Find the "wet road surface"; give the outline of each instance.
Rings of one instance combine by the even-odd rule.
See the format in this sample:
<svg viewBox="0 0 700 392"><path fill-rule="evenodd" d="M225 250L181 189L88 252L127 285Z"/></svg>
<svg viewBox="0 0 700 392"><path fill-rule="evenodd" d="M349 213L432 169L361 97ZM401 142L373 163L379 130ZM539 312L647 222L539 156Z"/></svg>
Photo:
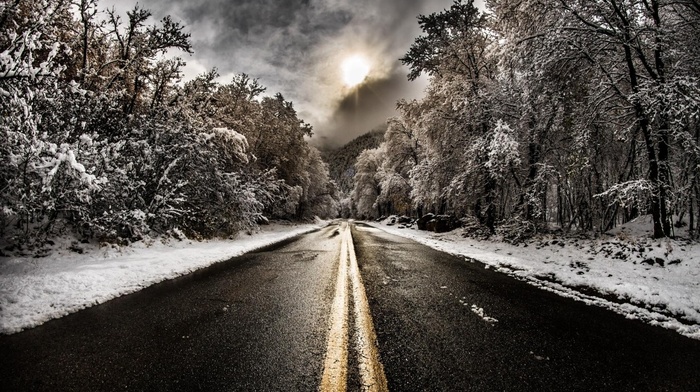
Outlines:
<svg viewBox="0 0 700 392"><path fill-rule="evenodd" d="M382 362L387 373L389 390L545 391L694 391L700 386L700 341L690 339L664 329L627 319L615 313L558 296L488 269L483 265L439 252L413 242L358 223L353 231L357 255L375 323Z"/></svg>
<svg viewBox="0 0 700 392"><path fill-rule="evenodd" d="M221 263L210 268L73 314L21 333L0 337L0 383L4 391L99 391L103 390L178 391L318 390L331 370L345 367L347 390L369 389L364 374L368 367L381 374L390 391L590 390L693 391L700 385L700 342L668 331L548 293L473 263L357 223L346 235L346 224L339 222L316 232ZM377 363L367 362L366 346L378 348ZM336 310L341 327L334 341L333 315ZM364 314L359 299L364 292L368 308ZM360 274L353 281L353 255ZM359 324L371 324L366 332ZM340 291L348 298L338 301Z"/></svg>

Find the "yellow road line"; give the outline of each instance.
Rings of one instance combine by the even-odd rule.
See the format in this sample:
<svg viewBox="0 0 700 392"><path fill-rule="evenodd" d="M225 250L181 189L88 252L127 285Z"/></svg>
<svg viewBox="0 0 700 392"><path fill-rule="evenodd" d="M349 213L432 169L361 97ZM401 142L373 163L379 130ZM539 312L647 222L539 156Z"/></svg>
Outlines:
<svg viewBox="0 0 700 392"><path fill-rule="evenodd" d="M319 391L345 391L347 383L348 341L348 330L347 321L348 317L347 274L347 242L344 235L341 244L340 263L338 269L338 273L334 300L331 308L330 329L327 343L326 356L324 362L324 369Z"/></svg>
<svg viewBox="0 0 700 392"><path fill-rule="evenodd" d="M323 373L319 391L347 391L348 357L348 273L352 284L353 307L355 323L356 348L358 356L360 379L363 391L381 392L388 391L386 378L379 356L376 337L365 291L362 282L356 257L350 228L347 223L342 223L341 249L335 295L331 308L330 325Z"/></svg>
<svg viewBox="0 0 700 392"><path fill-rule="evenodd" d="M350 228L348 226L347 233L348 250L350 262L350 278L352 283L355 325L357 338L356 341L359 358L359 367L363 391L388 391L387 381L379 355L376 336L365 291L362 282L356 257Z"/></svg>

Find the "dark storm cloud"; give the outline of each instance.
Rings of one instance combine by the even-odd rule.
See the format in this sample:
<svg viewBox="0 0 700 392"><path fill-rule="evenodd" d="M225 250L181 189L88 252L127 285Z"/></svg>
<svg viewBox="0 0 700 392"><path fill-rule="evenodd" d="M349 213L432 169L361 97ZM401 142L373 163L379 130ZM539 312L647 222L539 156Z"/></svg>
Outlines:
<svg viewBox="0 0 700 392"><path fill-rule="evenodd" d="M406 82L405 72L400 71L392 74L389 78L367 82L361 86L355 91L344 97L338 102L329 120L323 124L324 130L328 128L329 132L323 132L313 141L317 145L328 148L340 147L360 135L374 129L380 128L386 123L386 119L393 114L398 100L407 96L414 95L412 90L413 86Z"/></svg>
<svg viewBox="0 0 700 392"><path fill-rule="evenodd" d="M245 72L257 77L274 79L278 68L283 70L299 68L307 65L304 57L323 37L334 35L352 20L352 15L348 9L326 7L323 2L303 0L150 0L142 6L153 9L158 15L176 14L191 31L196 55L207 66L217 66L223 74L231 72Z"/></svg>
<svg viewBox="0 0 700 392"><path fill-rule="evenodd" d="M197 25L203 24L216 26L217 36L212 39L201 40L193 33L193 38L202 48L219 52L226 52L239 49L244 50L248 46L277 36L287 38L290 46L307 47L325 32L331 31L344 25L351 19L351 15L341 10L319 10L308 0L291 0L287 1L271 0L244 0L232 1L220 0L196 2L177 0L168 2L166 7L179 6L187 22Z"/></svg>
<svg viewBox="0 0 700 392"><path fill-rule="evenodd" d="M294 102L302 117L314 125L317 144L335 144L346 141L377 126L394 113L395 103L398 98L420 96L423 86L419 83L409 83L405 77L407 70L397 62L420 32L416 16L448 8L453 0L149 0L139 2L142 7L153 11L155 18L171 15L185 24L192 37L195 55L185 59L188 63L185 76L192 77L215 66L226 82L232 75L243 72L259 79L270 93L279 92ZM364 53L373 63L372 81L354 93L340 83L339 64L343 57L353 53ZM108 7L112 1L122 12L134 5L136 0L102 0Z"/></svg>

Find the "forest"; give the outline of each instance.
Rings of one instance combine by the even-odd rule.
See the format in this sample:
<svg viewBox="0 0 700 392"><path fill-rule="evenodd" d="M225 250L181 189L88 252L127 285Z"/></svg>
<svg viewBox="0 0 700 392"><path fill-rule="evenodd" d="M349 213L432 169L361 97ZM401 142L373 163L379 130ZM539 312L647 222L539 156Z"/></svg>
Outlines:
<svg viewBox="0 0 700 392"><path fill-rule="evenodd" d="M686 224L691 237L698 238L700 187L700 3L696 0L486 0L486 13L469 1L456 0L448 10L418 17L422 33L400 61L410 69L409 80L427 74L431 80L424 99L398 102L399 115L389 120L383 144L361 153L356 162L354 187L350 195L354 215L368 219L394 214L419 216L429 212L460 217L468 233L487 236L498 233L511 240L553 229L563 232L603 232L642 215L652 215L654 238L673 236L676 228Z"/></svg>
<svg viewBox="0 0 700 392"><path fill-rule="evenodd" d="M168 17L152 24L151 12L136 6L125 16L99 9L97 0L11 0L0 3L0 225L0 238L7 248L36 245L62 235L73 235L80 239L128 244L150 234L194 238L228 237L272 219L306 220L315 216L333 217L338 213L337 191L319 152L304 139L312 134L311 126L299 118L293 105L280 94L267 94L259 81L241 73L227 83L218 83L215 69L183 83L182 78L183 58L169 55L192 53L191 36L183 31L184 26Z"/></svg>
<svg viewBox="0 0 700 392"><path fill-rule="evenodd" d="M194 238L228 237L273 219L298 220L342 216L371 219L392 214L418 217L430 212L457 217L469 234L514 239L553 229L563 232L603 232L642 215L653 216L653 237L675 236L675 229L685 224L691 237L698 238L700 211L700 3L696 0L487 0L485 12L468 0L456 0L447 10L417 17L422 31L401 59L411 81L427 75L430 82L423 99L397 102L397 116L389 119L380 146L362 151L351 169L345 161L335 176L354 173L352 184L346 178L333 181L321 153L307 142L313 131L281 93L269 94L256 78L241 73L222 84L216 68L183 82L184 55L192 53L191 37L180 23L168 17L153 23L151 12L137 6L125 15L99 9L98 0L13 0L0 2L0 240L5 247L31 246L68 233L84 240L129 243L150 234Z"/></svg>

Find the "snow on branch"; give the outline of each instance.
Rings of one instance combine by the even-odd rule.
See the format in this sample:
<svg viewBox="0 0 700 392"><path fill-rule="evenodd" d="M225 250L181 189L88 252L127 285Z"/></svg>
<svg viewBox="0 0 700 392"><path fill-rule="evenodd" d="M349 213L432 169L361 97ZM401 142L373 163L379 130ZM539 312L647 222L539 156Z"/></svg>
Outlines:
<svg viewBox="0 0 700 392"><path fill-rule="evenodd" d="M650 197L652 196L654 187L652 183L644 178L639 180L634 180L614 185L604 192L594 195L595 198L610 200L609 205L613 205L618 202L622 207L631 206L643 206Z"/></svg>
<svg viewBox="0 0 700 392"><path fill-rule="evenodd" d="M519 165L521 161L519 151L520 145L515 136L512 128L506 123L499 119L493 132L492 137L488 146L488 159L484 166L497 178L502 178L505 173L509 172L511 167Z"/></svg>
<svg viewBox="0 0 700 392"><path fill-rule="evenodd" d="M90 189L99 190L100 184L96 176L87 172L85 166L77 161L75 153L68 144L62 144L58 150L55 145L51 146L51 151L54 152L54 156L50 158L45 158L42 163L36 169L45 169L50 168L49 171L43 174L43 182L44 186L43 191L50 191L52 187L52 182L60 167L65 167L66 173L71 174Z"/></svg>
<svg viewBox="0 0 700 392"><path fill-rule="evenodd" d="M201 135L204 137L205 141L215 142L219 143L223 150L231 154L231 156L237 159L241 162L247 164L249 161L247 154L249 147L247 139L245 136L235 131L228 128L213 128L211 133L202 133Z"/></svg>

